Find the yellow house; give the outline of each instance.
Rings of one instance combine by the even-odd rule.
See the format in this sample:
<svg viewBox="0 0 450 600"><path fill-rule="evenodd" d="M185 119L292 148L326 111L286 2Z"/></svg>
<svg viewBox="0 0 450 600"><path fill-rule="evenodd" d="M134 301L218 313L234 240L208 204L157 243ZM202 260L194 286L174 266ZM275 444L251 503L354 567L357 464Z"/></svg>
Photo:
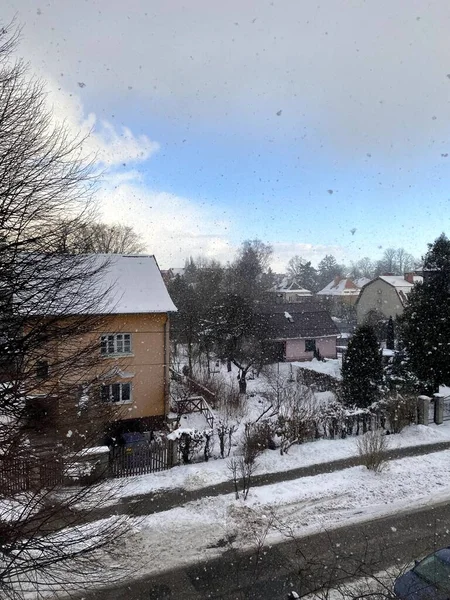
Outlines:
<svg viewBox="0 0 450 600"><path fill-rule="evenodd" d="M152 430L161 426L168 411L169 389L169 314L177 310L168 293L154 256L95 255L84 257L89 268L94 271L98 265L98 276L93 282L93 295L100 300L88 310L82 333L70 344L66 338L60 343L56 334L50 345L43 346L35 363L35 377L29 381L27 399L33 415L33 427L42 430L47 426L47 431L72 431L74 423L81 418L94 422L100 414L105 415L104 422L114 420L112 432ZM70 315L70 310L62 306L62 320L56 322L62 327L73 320L85 318L82 310ZM71 357L76 355L79 349L87 349L85 361L83 355L72 363Z"/></svg>
<svg viewBox="0 0 450 600"><path fill-rule="evenodd" d="M142 256L113 255L99 258L108 260L101 278L109 297L100 331L92 332L98 341L102 384L101 389L102 399L120 408L121 424L129 430L138 429L152 429L163 421L168 411L169 389L169 313L177 310L168 293L154 256Z"/></svg>

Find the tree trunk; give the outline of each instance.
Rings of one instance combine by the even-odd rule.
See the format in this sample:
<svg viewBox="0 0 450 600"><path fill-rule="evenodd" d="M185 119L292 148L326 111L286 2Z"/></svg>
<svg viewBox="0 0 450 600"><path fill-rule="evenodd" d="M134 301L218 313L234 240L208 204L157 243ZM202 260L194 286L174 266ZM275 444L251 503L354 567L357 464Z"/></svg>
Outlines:
<svg viewBox="0 0 450 600"><path fill-rule="evenodd" d="M239 379L239 393L242 394L246 394L247 389L246 372L242 372Z"/></svg>
<svg viewBox="0 0 450 600"><path fill-rule="evenodd" d="M190 341L188 344L188 362L189 372L189 376L192 376L192 344Z"/></svg>

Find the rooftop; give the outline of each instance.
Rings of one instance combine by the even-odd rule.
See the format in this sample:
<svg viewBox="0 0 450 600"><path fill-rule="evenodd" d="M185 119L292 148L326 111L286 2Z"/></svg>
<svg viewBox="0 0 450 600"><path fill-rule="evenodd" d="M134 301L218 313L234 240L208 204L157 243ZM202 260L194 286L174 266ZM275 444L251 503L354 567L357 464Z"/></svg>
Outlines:
<svg viewBox="0 0 450 600"><path fill-rule="evenodd" d="M106 311L115 314L148 313L161 313L177 311L169 295L154 255L97 255L100 263L106 260L107 264L100 276L99 286L104 288L105 293L109 295L109 307Z"/></svg>

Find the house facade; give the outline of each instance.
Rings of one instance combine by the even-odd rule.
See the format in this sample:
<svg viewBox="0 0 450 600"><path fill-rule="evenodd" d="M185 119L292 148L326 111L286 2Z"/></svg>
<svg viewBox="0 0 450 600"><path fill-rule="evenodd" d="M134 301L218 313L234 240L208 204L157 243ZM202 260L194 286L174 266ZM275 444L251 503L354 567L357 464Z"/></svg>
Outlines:
<svg viewBox="0 0 450 600"><path fill-rule="evenodd" d="M102 276L104 288L111 290L111 298L107 313L101 321L101 331L93 331L93 341L97 344L101 359L99 363L102 399L118 408L118 427L129 430L152 429L161 424L168 412L169 390L169 314L177 310L168 293L159 268L154 256L136 256L114 255L109 257L106 271Z"/></svg>
<svg viewBox="0 0 450 600"><path fill-rule="evenodd" d="M55 385L56 365L66 353L70 356L75 347L68 347L67 341L47 349L47 361L40 360L36 365L37 378L42 382L40 388L31 400L41 412L53 413L52 420L57 428L61 426L61 419L77 419L85 412L89 420L93 418L92 412L101 409L111 415L110 431L116 434L127 431L149 431L161 426L168 412L169 390L169 347L170 313L177 311L168 293L154 256L98 255L92 257L92 262L100 265L95 294L104 299L92 317L93 327L81 334L74 343L84 350L88 348L85 372L81 363L77 365L76 370L68 371L57 385L60 390L73 388L73 393L58 392ZM52 389L53 398L46 393L46 389ZM84 315L77 315L72 318L80 318ZM66 410L72 404L71 411ZM61 401L54 401L59 396Z"/></svg>
<svg viewBox="0 0 450 600"><path fill-rule="evenodd" d="M357 301L356 306L357 320L358 324L362 324L368 321L372 317L386 320L390 317L394 318L403 314L404 306L406 305L408 295L412 289L415 282L423 279L410 273L404 276L382 275L364 285Z"/></svg>

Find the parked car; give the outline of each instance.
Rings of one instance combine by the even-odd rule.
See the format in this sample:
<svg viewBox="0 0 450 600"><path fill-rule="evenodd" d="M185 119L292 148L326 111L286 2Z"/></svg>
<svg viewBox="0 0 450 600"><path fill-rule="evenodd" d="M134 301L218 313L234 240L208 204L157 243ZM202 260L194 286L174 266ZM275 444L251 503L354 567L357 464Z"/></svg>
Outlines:
<svg viewBox="0 0 450 600"><path fill-rule="evenodd" d="M429 555L420 561L416 561L415 566L396 580L394 586L394 592L397 597L403 600L450 600L450 546L439 550Z"/></svg>

